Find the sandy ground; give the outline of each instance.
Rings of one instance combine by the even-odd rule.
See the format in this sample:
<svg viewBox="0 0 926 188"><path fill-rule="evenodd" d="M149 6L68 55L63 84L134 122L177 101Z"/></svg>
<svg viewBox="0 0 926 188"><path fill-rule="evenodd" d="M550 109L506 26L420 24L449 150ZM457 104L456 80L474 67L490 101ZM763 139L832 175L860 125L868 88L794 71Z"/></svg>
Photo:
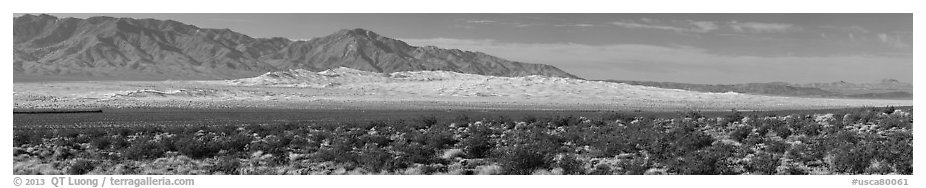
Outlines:
<svg viewBox="0 0 926 188"><path fill-rule="evenodd" d="M803 98L762 96L733 93L705 93L603 82L539 76L517 77L497 77L438 71L401 72L389 74L373 73L344 68L319 72L297 70L269 73L253 78L217 81L172 81L150 82L105 81L14 83L14 109L35 108L135 108L158 107L207 108L242 108L331 109L505 109L598 110L626 110L630 109L653 110L728 110L732 108L750 110L832 108L866 106L912 105L912 100L882 100Z"/></svg>

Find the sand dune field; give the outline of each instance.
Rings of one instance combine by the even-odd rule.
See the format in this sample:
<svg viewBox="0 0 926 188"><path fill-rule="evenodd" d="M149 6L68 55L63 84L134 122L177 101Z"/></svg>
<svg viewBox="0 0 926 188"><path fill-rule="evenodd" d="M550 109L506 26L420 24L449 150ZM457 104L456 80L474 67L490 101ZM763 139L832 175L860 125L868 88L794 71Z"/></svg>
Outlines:
<svg viewBox="0 0 926 188"><path fill-rule="evenodd" d="M506 109L595 110L627 110L631 109L652 110L728 110L732 108L746 110L832 108L865 106L912 105L912 100L828 99L763 96L734 93L707 93L565 78L538 76L516 77L497 77L441 71L417 71L386 74L361 71L347 68L340 68L318 72L295 70L267 73L257 77L233 80L199 81L106 81L14 83L14 109L55 108L134 108L157 107L206 108L239 108L244 107L265 108L317 109Z"/></svg>

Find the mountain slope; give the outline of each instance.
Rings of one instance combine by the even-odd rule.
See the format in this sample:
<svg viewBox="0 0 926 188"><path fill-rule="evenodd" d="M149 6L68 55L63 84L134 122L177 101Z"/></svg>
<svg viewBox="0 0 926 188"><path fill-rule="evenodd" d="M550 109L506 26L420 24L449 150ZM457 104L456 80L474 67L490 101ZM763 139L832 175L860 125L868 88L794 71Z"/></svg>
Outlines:
<svg viewBox="0 0 926 188"><path fill-rule="evenodd" d="M24 15L14 18L14 80L32 79L71 80L77 79L94 80L108 79L125 80L208 79L227 79L251 77L271 71L294 69L304 69L317 71L340 67L347 67L361 70L387 73L400 71L423 70L441 70L495 76L515 76L538 75L576 78L554 66L516 62L477 52L443 49L432 47L417 47L362 29L342 30L328 36L306 41L293 41L283 38L255 38L226 29L208 29L169 20L93 17L85 19L69 18L59 18L48 15Z"/></svg>
<svg viewBox="0 0 926 188"><path fill-rule="evenodd" d="M372 31L361 29L354 29L350 30L342 30L332 35L303 42L295 42L277 53L263 59L281 70L292 69L304 69L318 71L342 67L346 67L366 71L387 73L405 71L428 70L439 70L475 74L497 76L521 76L536 75L578 78L555 67L548 65L523 63L511 61L478 52L474 52L452 49L443 49L431 46L421 47L412 46L402 41L382 36Z"/></svg>
<svg viewBox="0 0 926 188"><path fill-rule="evenodd" d="M267 40L258 40L229 30L211 29L204 29L174 21L165 21L150 19L138 19L103 17L94 17L86 19L67 18L61 19L46 15L25 15L14 19L14 73L37 76L53 76L126 79L139 78L209 79L251 76L274 69L255 60L261 50L247 47L263 45L264 49L270 49Z"/></svg>

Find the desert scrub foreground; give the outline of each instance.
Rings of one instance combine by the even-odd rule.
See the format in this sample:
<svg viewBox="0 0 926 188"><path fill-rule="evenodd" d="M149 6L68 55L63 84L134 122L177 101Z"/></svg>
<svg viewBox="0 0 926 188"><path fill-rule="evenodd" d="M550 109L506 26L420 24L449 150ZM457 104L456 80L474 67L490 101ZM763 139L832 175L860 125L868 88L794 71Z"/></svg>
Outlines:
<svg viewBox="0 0 926 188"><path fill-rule="evenodd" d="M472 120L464 115L446 122L433 117L423 117L405 120L375 121L358 124L291 124L201 127L181 126L151 126L127 128L111 128L14 130L14 174L275 174L607 174L773 174L786 175L809 174L912 174L912 107L904 108L885 107L858 109L828 113L796 113L784 115L747 115L734 111L719 117L706 117L697 112L680 113L674 118L656 118L615 113L593 118L569 116L531 117L515 120L502 116L491 119Z"/></svg>

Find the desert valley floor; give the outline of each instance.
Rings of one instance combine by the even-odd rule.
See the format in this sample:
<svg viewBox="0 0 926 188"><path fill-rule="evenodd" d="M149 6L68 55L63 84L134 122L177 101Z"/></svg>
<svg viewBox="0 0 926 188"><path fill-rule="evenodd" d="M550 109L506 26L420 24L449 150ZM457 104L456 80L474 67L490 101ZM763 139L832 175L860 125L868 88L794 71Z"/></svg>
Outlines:
<svg viewBox="0 0 926 188"><path fill-rule="evenodd" d="M14 83L14 111L48 111L76 109L102 109L101 113L14 113L14 174L374 174L783 174L912 174L912 101L777 97L732 93L707 93L575 79L538 76L516 77L496 77L440 71L399 72L386 74L340 68L318 72L296 70L273 72L251 78L230 80L186 81L114 81L26 82Z"/></svg>
<svg viewBox="0 0 926 188"><path fill-rule="evenodd" d="M340 68L319 72L295 70L268 73L257 77L234 80L194 81L94 81L72 82L36 82L14 83L14 109L75 109L172 107L224 109L234 108L315 109L407 109L416 110L439 109L561 110L639 110L662 111L697 110L761 110L834 108L872 106L912 106L912 100L837 99L764 96L735 93L707 93L574 79L538 76L518 77L497 77L438 71L399 72L388 74L366 72L345 68Z"/></svg>

